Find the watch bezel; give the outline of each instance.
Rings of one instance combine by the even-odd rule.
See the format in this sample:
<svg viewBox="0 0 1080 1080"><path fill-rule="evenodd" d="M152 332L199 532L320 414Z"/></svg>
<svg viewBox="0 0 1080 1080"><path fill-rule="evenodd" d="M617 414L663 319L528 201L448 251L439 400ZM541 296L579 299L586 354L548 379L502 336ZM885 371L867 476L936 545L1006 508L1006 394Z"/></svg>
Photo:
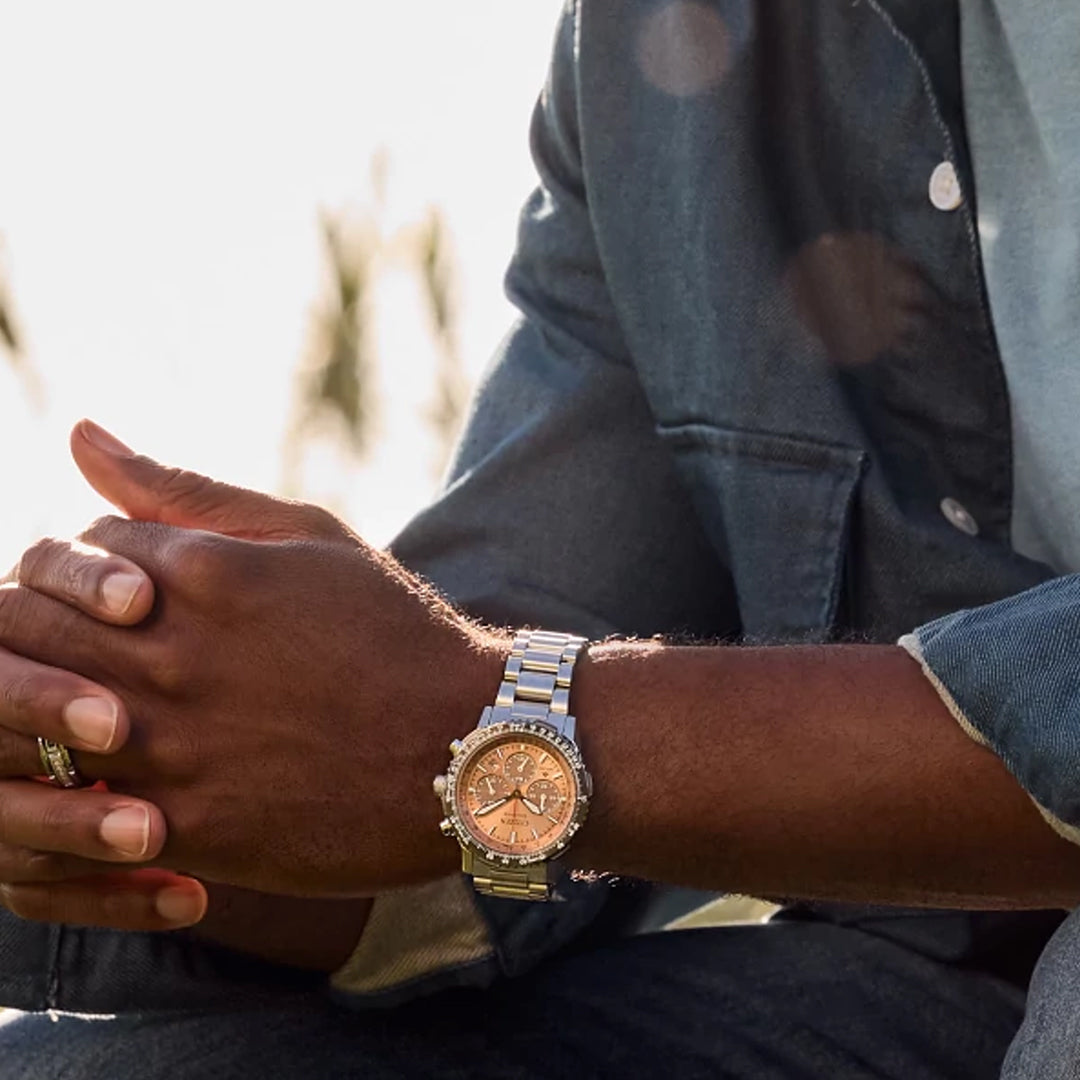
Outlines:
<svg viewBox="0 0 1080 1080"><path fill-rule="evenodd" d="M452 824L453 833L460 845L491 864L510 867L521 867L547 861L563 854L587 817L592 791L592 782L577 743L559 734L550 725L536 721L500 721L472 731L461 742L460 752L453 758L447 771L445 788L441 796L445 817ZM464 769L489 743L516 734L527 734L548 741L565 757L575 776L577 795L566 827L557 838L535 852L527 855L508 854L483 847L467 828L457 808L456 799L457 782Z"/></svg>

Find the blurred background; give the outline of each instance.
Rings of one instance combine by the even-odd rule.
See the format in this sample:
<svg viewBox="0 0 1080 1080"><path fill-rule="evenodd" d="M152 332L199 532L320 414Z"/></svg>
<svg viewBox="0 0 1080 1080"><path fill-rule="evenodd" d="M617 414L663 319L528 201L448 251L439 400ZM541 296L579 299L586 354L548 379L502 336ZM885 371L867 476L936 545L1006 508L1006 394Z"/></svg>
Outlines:
<svg viewBox="0 0 1080 1080"><path fill-rule="evenodd" d="M5 103L0 178L0 454L4 488L0 519L0 560L5 568L36 535L73 533L106 509L69 463L66 434L79 416L91 416L141 452L250 487L287 493L330 505L374 543L384 543L434 491L470 389L513 316L500 288L521 203L534 182L527 146L528 118L543 79L560 0L394 0L393 4L338 0L270 4L224 0L163 4L116 0L2 0L0 100Z"/></svg>

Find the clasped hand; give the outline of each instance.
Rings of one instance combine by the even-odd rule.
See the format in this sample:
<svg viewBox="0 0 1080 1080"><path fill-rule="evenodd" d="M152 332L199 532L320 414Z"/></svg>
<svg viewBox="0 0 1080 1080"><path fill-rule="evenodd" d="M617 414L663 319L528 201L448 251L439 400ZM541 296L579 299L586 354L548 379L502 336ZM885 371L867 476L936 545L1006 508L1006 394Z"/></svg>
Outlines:
<svg viewBox="0 0 1080 1080"><path fill-rule="evenodd" d="M41 541L27 552L0 591L0 900L24 917L113 925L139 922L150 930L171 924L152 899L170 893L175 914L200 894L196 878L292 896L357 896L436 877L454 868L453 850L439 834L429 779L444 766L447 741L471 728L498 678L501 642L463 618L387 555L373 550L325 510L237 489L136 456L97 427L84 421L72 434L72 453L87 479L128 516L102 518L75 542ZM38 735L65 743L93 789L62 791L39 781Z"/></svg>

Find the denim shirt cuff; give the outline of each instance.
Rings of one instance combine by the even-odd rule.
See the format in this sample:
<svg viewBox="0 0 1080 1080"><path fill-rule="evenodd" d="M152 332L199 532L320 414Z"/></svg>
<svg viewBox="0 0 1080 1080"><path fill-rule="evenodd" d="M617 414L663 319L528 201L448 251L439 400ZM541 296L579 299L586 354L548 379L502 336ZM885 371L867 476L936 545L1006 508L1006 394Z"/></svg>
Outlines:
<svg viewBox="0 0 1080 1080"><path fill-rule="evenodd" d="M1080 845L1080 578L1078 574L1051 580L1024 592L978 608L961 610L925 624L896 642L918 662L953 717L973 740L995 752L1028 794L1049 825L1063 838Z"/></svg>

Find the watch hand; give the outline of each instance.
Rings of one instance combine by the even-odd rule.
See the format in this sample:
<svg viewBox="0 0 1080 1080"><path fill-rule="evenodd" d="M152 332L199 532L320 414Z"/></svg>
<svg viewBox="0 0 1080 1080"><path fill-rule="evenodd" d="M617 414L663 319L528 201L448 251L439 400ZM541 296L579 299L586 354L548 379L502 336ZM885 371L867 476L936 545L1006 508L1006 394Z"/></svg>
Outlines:
<svg viewBox="0 0 1080 1080"><path fill-rule="evenodd" d="M523 805L531 812L538 815L542 812L540 808L523 796L522 797Z"/></svg>
<svg viewBox="0 0 1080 1080"><path fill-rule="evenodd" d="M496 809L508 801L508 797L504 797L479 809L475 812L475 816L479 817L494 811Z"/></svg>

